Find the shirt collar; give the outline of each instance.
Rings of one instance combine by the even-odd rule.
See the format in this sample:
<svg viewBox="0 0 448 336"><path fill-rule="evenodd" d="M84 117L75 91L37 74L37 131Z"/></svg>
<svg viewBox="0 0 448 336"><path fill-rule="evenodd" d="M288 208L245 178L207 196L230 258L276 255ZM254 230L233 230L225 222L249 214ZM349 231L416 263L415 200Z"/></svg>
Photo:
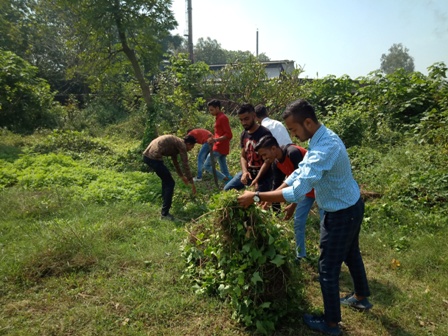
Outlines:
<svg viewBox="0 0 448 336"><path fill-rule="evenodd" d="M310 148L313 146L318 143L318 142L322 137L325 133L327 129L322 123L315 133L312 137L309 142L309 146Z"/></svg>

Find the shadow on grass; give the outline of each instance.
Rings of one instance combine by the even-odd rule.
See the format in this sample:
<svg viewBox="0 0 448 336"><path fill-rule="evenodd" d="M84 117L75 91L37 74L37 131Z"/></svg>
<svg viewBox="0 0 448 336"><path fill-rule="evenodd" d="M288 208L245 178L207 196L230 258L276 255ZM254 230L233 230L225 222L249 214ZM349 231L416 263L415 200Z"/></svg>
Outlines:
<svg viewBox="0 0 448 336"><path fill-rule="evenodd" d="M404 295L400 288L389 282L385 283L381 282L375 280L369 280L369 286L372 294L369 299L375 305L367 315L367 316L380 322L384 328L390 335L397 336L417 336L417 334L406 330L393 319L388 318L378 307L385 306L393 306L395 302L400 301L400 298ZM340 283L341 294L353 292L353 288L351 276L347 269L343 269L341 272Z"/></svg>

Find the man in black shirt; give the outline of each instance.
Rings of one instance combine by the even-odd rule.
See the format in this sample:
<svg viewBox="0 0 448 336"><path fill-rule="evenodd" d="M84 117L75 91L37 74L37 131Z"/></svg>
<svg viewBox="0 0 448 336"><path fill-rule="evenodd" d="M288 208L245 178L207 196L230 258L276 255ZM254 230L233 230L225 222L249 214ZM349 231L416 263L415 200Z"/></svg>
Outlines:
<svg viewBox="0 0 448 336"><path fill-rule="evenodd" d="M241 135L240 141L241 153L240 160L242 171L238 173L225 185L224 190L236 189L239 190L243 189L246 185L255 186L257 191L270 191L272 187L272 172L270 163L266 162L256 153L255 148L256 145L261 138L266 135L272 135L268 129L256 123L256 116L254 107L250 104L242 104L237 113L244 130Z"/></svg>

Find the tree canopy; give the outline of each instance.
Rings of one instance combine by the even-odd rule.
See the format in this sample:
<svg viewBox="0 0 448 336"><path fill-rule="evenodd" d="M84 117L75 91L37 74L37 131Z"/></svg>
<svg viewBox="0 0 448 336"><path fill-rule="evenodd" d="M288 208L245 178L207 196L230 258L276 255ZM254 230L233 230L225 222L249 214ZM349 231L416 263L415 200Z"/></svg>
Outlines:
<svg viewBox="0 0 448 336"><path fill-rule="evenodd" d="M6 127L11 130L24 133L31 132L37 127L50 127L55 126L50 115L50 109L53 98L48 83L43 79L37 76L38 69L10 51L2 51L0 48L0 66L1 70L0 75L0 127Z"/></svg>
<svg viewBox="0 0 448 336"><path fill-rule="evenodd" d="M389 48L389 54L382 54L381 59L381 66L380 68L384 73L389 74L402 67L406 72L414 72L414 62L413 58L409 54L409 49L405 47L400 43L394 44Z"/></svg>
<svg viewBox="0 0 448 336"><path fill-rule="evenodd" d="M195 46L194 51L195 61L202 61L209 65L214 64L221 64L232 63L240 61L247 61L255 56L249 51L245 51L237 50L238 51L228 50L224 49L218 41L209 37L205 38L199 38L197 43ZM260 61L270 61L269 57L264 53L260 53L257 58Z"/></svg>

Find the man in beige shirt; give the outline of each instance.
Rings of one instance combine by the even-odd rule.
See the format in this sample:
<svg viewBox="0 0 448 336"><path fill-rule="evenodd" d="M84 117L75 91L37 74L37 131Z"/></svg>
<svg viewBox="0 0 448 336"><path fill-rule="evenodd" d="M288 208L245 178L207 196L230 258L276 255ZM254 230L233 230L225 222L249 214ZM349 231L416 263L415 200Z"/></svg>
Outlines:
<svg viewBox="0 0 448 336"><path fill-rule="evenodd" d="M197 192L193 181L188 162L188 156L187 152L193 148L197 140L189 134L182 139L172 135L162 135L153 140L148 146L143 153L143 161L152 168L162 181L162 195L163 203L161 213L161 219L174 220L174 218L169 212L172 204L175 182L170 172L163 162L163 157L167 155L171 157L177 173L186 185L191 184L193 195ZM176 156L180 155L184 173L182 171Z"/></svg>

